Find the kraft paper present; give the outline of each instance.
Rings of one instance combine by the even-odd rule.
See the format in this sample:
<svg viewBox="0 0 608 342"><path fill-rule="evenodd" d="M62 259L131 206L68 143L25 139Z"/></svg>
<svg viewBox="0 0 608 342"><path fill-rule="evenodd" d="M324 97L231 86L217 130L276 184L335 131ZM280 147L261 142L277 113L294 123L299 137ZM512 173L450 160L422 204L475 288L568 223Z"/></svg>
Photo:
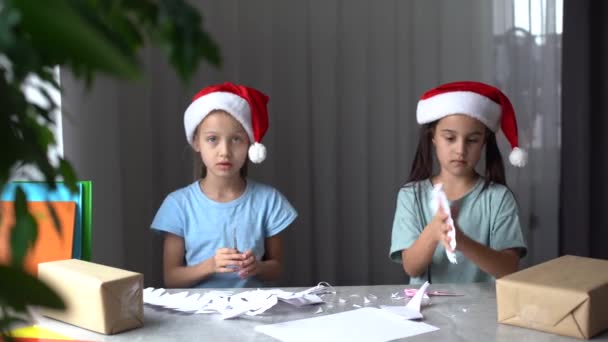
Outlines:
<svg viewBox="0 0 608 342"><path fill-rule="evenodd" d="M65 301L68 310L62 311L45 309L41 308L40 311L43 315L103 334L113 334L123 331L143 326L143 275L138 273L98 264L75 259L42 263L38 265L38 277L56 291Z"/></svg>
<svg viewBox="0 0 608 342"><path fill-rule="evenodd" d="M566 255L520 271L496 280L496 289L498 316L498 322L523 327L584 339L588 339L608 328L608 260L604 260Z"/></svg>

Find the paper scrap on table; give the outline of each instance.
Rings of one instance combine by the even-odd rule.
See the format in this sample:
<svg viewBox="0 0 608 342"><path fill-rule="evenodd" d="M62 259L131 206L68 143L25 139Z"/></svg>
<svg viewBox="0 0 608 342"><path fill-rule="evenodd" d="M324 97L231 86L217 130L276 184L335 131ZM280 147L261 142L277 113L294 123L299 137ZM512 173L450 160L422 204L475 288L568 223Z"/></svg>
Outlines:
<svg viewBox="0 0 608 342"><path fill-rule="evenodd" d="M187 292L169 293L164 289L145 288L143 292L143 299L144 303L182 312L198 314L205 313L220 313L222 319L228 319L246 315L253 316L261 314L274 306L280 301L297 307L325 302L317 294L328 293L326 287L318 285L306 290L294 293L278 289L246 291L234 294L228 291L212 291L202 294L191 294Z"/></svg>
<svg viewBox="0 0 608 342"><path fill-rule="evenodd" d="M396 293L391 294L391 299L397 300L402 299L404 298L398 295L399 294L398 292Z"/></svg>
<svg viewBox="0 0 608 342"><path fill-rule="evenodd" d="M370 307L333 314L273 324L256 326L255 330L285 342L305 342L313 341L317 342L330 341L371 342L384 342L416 335L438 330L438 328L425 323L409 321L380 309Z"/></svg>
<svg viewBox="0 0 608 342"><path fill-rule="evenodd" d="M451 211L447 197L445 193L442 189L442 183L437 183L433 188L432 192L432 196L431 207L434 214L439 210L440 205L448 216L447 223L451 228L448 233L448 235L450 238L450 247L453 251L446 250L446 255L449 261L454 264L457 264L457 260L454 251L456 247L456 242L455 229L454 222L451 215Z"/></svg>
<svg viewBox="0 0 608 342"><path fill-rule="evenodd" d="M437 291L428 291L425 293L425 297L436 296L464 296L464 294L452 292L435 290ZM416 289L404 289L404 295L407 297L412 297L416 294L418 290Z"/></svg>
<svg viewBox="0 0 608 342"><path fill-rule="evenodd" d="M391 306L381 305L380 308L409 320L414 319L422 319L423 317L420 309L421 305L422 299L430 283L425 282L416 293L412 299L408 302L406 306Z"/></svg>

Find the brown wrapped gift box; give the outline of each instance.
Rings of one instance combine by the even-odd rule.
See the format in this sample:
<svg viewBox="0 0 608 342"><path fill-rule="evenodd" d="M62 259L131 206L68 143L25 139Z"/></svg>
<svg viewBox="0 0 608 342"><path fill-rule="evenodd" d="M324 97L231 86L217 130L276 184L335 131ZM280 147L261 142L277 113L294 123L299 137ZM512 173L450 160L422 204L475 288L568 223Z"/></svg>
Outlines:
<svg viewBox="0 0 608 342"><path fill-rule="evenodd" d="M68 309L63 311L39 309L43 315L94 331L105 334L114 334L122 331L143 326L143 274L75 259L42 263L38 264L38 277L55 290L64 300Z"/></svg>
<svg viewBox="0 0 608 342"><path fill-rule="evenodd" d="M496 280L496 289L498 316L498 322L513 325L535 329L562 335L588 339L608 328L608 261L567 255L546 262L520 271Z"/></svg>

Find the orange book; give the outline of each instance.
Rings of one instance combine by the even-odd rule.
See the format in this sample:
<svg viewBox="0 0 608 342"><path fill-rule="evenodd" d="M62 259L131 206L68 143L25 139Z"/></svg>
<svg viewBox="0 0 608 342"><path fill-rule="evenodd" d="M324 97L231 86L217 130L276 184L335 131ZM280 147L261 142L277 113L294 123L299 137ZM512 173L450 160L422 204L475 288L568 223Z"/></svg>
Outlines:
<svg viewBox="0 0 608 342"><path fill-rule="evenodd" d="M49 203L42 201L32 201L27 203L29 210L34 217L38 225L38 236L33 248L29 250L25 257L24 264L25 269L32 275L36 275L38 263L43 262L68 259L72 259L72 246L73 242L76 213L76 202L50 202L56 213L60 226L61 236L58 232L48 208ZM4 264L8 264L11 258L10 235L15 222L14 207L14 202L8 201L0 201L0 208L1 212L0 221L0 263Z"/></svg>

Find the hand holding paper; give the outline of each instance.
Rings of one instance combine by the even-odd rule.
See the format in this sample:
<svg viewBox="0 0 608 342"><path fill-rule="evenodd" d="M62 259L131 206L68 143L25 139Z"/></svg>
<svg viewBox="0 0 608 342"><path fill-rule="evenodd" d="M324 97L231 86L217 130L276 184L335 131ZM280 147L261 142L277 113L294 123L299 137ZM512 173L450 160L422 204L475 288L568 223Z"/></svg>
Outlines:
<svg viewBox="0 0 608 342"><path fill-rule="evenodd" d="M213 258L215 272L218 273L236 272L240 269L243 259L242 254L235 249L231 248L219 248Z"/></svg>
<svg viewBox="0 0 608 342"><path fill-rule="evenodd" d="M451 251L446 248L446 255L449 261L454 264L457 264L457 260L454 251L456 247L456 233L453 219L452 219L450 207L445 193L442 189L442 183L437 183L432 190L432 194L431 209L432 207L435 214L439 209L441 207L448 216L446 223L447 223L450 228L448 232L448 237L451 239L449 244L452 251Z"/></svg>
<svg viewBox="0 0 608 342"><path fill-rule="evenodd" d="M243 258L242 266L239 272L239 276L242 278L246 278L257 274L258 268L258 262L255 256L251 250L249 250L242 254Z"/></svg>

